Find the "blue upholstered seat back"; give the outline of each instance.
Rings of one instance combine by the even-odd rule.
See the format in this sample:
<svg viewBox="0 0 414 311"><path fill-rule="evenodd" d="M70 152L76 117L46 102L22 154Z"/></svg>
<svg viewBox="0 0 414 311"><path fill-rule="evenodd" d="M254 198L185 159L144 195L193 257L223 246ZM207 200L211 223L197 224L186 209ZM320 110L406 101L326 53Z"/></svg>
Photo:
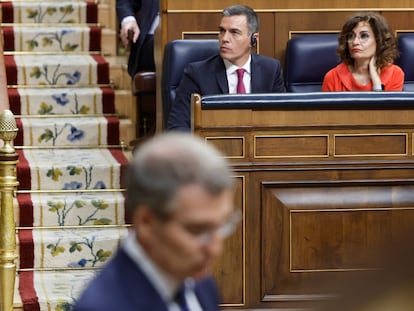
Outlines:
<svg viewBox="0 0 414 311"><path fill-rule="evenodd" d="M191 39L186 40L175 40L165 44L162 73L162 91L163 113L164 125L166 125L170 108L175 99L176 89L180 81L185 67L188 63L202 60L219 53L219 42L215 39Z"/></svg>
<svg viewBox="0 0 414 311"><path fill-rule="evenodd" d="M285 68L286 86L288 92L316 92L320 91L325 73L339 63L339 58L336 53L338 42L338 34L318 34L316 35L307 35L295 37L288 41L286 51Z"/></svg>
<svg viewBox="0 0 414 311"><path fill-rule="evenodd" d="M414 91L414 33L400 33L397 39L398 47L400 54L399 58L397 58L395 63L401 67L405 74L404 91Z"/></svg>
<svg viewBox="0 0 414 311"><path fill-rule="evenodd" d="M410 92L363 92L338 92L280 93L258 94L230 94L210 95L202 96L201 104L202 110L215 109L250 109L254 110L279 109L287 110L292 109L313 109L334 110L341 109L345 110L366 109L410 109L414 108L414 93Z"/></svg>

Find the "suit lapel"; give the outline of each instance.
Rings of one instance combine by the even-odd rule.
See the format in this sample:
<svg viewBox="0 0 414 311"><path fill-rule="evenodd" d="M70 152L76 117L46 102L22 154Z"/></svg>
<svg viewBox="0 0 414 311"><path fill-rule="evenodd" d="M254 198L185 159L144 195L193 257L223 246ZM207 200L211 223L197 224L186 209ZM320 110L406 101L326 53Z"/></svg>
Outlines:
<svg viewBox="0 0 414 311"><path fill-rule="evenodd" d="M212 309L211 306L211 302L209 298L203 290L200 290L200 288L196 288L195 292L198 300L201 306L203 311L215 311L215 309Z"/></svg>
<svg viewBox="0 0 414 311"><path fill-rule="evenodd" d="M121 247L118 256L119 261L117 266L122 270L119 274L122 278L119 285L123 287L126 294L130 300L132 305L134 305L136 310L168 311L167 307L158 293L142 271L128 256Z"/></svg>
<svg viewBox="0 0 414 311"><path fill-rule="evenodd" d="M198 300L203 310L204 311L215 311L219 310L218 305L219 301L218 293L216 292L216 288L214 284L214 281L210 278L211 279L206 279L202 281L197 282L194 290Z"/></svg>
<svg viewBox="0 0 414 311"><path fill-rule="evenodd" d="M228 94L229 92L228 83L227 79L226 68L223 61L220 55L217 59L215 71L217 73L215 74L216 78L217 84L222 94Z"/></svg>
<svg viewBox="0 0 414 311"><path fill-rule="evenodd" d="M255 54L253 52L251 55L251 93L255 93L259 92L261 84L262 86L263 84L261 76L261 74L256 74L256 72L258 69L257 59Z"/></svg>

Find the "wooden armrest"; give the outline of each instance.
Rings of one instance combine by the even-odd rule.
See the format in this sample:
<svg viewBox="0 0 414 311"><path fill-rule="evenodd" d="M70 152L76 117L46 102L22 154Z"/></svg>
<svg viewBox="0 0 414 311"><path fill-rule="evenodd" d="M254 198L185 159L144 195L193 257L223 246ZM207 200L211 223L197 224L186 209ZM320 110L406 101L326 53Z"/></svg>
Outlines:
<svg viewBox="0 0 414 311"><path fill-rule="evenodd" d="M132 84L131 89L134 95L138 95L144 93L155 93L156 89L156 74L155 72L147 71L140 71L142 72L137 72L132 80Z"/></svg>

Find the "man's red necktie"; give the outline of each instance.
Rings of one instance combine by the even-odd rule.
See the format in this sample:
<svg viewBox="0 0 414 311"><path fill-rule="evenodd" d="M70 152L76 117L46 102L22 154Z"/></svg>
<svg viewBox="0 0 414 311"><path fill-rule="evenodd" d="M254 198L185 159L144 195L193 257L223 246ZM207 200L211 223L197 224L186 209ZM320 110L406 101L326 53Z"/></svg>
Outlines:
<svg viewBox="0 0 414 311"><path fill-rule="evenodd" d="M238 94L245 94L246 92L246 90L243 81L243 77L245 70L246 69L240 68L236 70L238 78L237 86L237 90L236 88Z"/></svg>

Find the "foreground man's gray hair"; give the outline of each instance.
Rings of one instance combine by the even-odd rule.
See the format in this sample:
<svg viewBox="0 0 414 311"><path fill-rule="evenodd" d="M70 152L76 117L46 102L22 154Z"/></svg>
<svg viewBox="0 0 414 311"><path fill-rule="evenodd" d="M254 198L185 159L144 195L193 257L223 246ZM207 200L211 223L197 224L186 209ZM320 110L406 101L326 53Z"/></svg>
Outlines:
<svg viewBox="0 0 414 311"><path fill-rule="evenodd" d="M175 207L174 203L176 194L180 187L192 184L198 184L212 194L217 195L228 189L232 189L234 183L229 164L220 152L200 138L188 133L173 132L165 134L160 134L144 143L136 152L127 172L126 186L127 190L127 210L131 213L140 206L146 206L150 208L160 217L168 217L171 211Z"/></svg>

